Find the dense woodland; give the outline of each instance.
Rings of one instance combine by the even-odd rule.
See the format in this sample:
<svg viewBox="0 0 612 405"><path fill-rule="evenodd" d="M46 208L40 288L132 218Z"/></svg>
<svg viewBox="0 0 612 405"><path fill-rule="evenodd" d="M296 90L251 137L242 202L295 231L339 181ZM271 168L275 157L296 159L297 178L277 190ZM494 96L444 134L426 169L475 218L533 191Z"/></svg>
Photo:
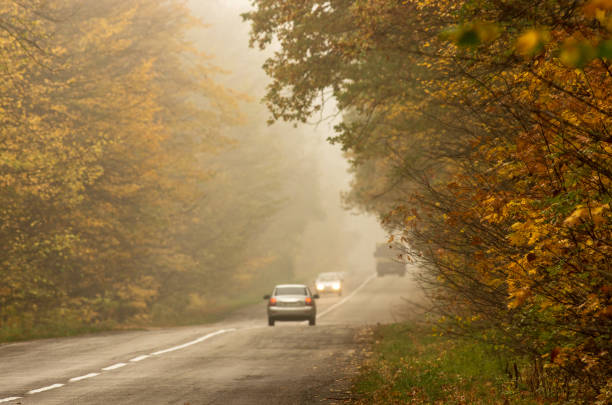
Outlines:
<svg viewBox="0 0 612 405"><path fill-rule="evenodd" d="M0 2L0 340L64 334L98 328L198 322L266 293L278 276L291 279L302 230L313 219L321 216L313 174L317 169L313 159L304 158L289 140L282 140L283 126L266 127L264 107L221 84L225 73L222 63L207 53L207 46L216 39L208 39L203 22L195 18L183 1L140 0L83 2L78 0L9 0ZM245 75L247 81L261 78Z"/></svg>
<svg viewBox="0 0 612 405"><path fill-rule="evenodd" d="M449 1L413 0L254 0L255 10L243 15L252 25L252 46L280 48L264 67L273 80L265 98L274 120L302 122L324 120L334 99L341 117L333 142L340 143L353 164L354 183L346 198L347 204L378 214L405 259L419 264L421 282L432 299L438 316L437 333L459 334L490 343L509 363L508 372L542 400L606 404L612 402L612 207L612 0L471 0Z"/></svg>
<svg viewBox="0 0 612 405"><path fill-rule="evenodd" d="M254 11L243 15L252 27L252 45L276 51L263 67L272 80L265 98L272 121L309 122L340 118L332 142L341 145L352 164L354 181L345 201L349 206L378 214L404 259L418 264L420 280L434 303L437 333L458 334L487 342L509 362L508 372L543 400L607 404L612 402L612 197L612 0L459 0L254 0ZM66 333L80 329L199 321L260 293L280 273L290 278L301 234L309 221L324 215L316 204L317 185L306 175L316 170L316 164L295 151L282 126L264 127L258 120L262 112L243 95L223 85L224 64L207 54L207 41L193 35L205 28L181 0L28 0L5 0L0 7L0 340Z"/></svg>

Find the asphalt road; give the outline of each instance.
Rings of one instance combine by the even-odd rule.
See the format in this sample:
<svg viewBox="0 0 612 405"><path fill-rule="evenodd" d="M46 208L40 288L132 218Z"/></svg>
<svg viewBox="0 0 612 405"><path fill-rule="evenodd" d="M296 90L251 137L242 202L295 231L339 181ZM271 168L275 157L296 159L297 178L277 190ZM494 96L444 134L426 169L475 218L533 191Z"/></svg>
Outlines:
<svg viewBox="0 0 612 405"><path fill-rule="evenodd" d="M353 278L353 288L341 297L325 296L318 300L317 326L308 326L307 322L278 322L274 328L266 325L265 302L238 312L225 321L208 325L144 331L105 333L73 338L49 339L0 345L0 404L181 404L287 404L342 403L356 369L362 344L360 337L364 325L392 322L406 316L406 308L402 298L415 294L415 288L409 277L388 276L383 278Z"/></svg>

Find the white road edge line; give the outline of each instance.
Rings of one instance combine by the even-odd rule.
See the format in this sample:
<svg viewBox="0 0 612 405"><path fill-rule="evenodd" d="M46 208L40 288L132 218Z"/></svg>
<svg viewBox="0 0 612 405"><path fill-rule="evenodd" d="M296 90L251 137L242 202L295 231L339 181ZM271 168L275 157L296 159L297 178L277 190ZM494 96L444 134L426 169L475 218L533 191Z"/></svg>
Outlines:
<svg viewBox="0 0 612 405"><path fill-rule="evenodd" d="M324 311L318 314L317 315L317 319L325 315L344 303L350 299L359 291L372 280L376 277L376 274L373 274L365 280L353 291L347 296L340 301L328 308Z"/></svg>
<svg viewBox="0 0 612 405"><path fill-rule="evenodd" d="M152 353L150 354L155 356L181 349L196 344L213 337L225 333L237 330L233 328L231 329L224 329L214 332L208 334L192 341L176 346L166 349Z"/></svg>
<svg viewBox="0 0 612 405"><path fill-rule="evenodd" d="M0 399L0 403L7 402L23 398L21 397L8 397L6 398Z"/></svg>
<svg viewBox="0 0 612 405"><path fill-rule="evenodd" d="M147 355L140 355L142 356L138 356L129 360L131 362L137 362L145 359L151 356Z"/></svg>
<svg viewBox="0 0 612 405"><path fill-rule="evenodd" d="M126 363L116 363L116 364L103 368L100 370L107 371L108 371L116 369L123 367L127 365Z"/></svg>
<svg viewBox="0 0 612 405"><path fill-rule="evenodd" d="M29 391L28 390L28 394L33 394L42 392L57 388L64 386L64 384L58 383L52 385Z"/></svg>
<svg viewBox="0 0 612 405"><path fill-rule="evenodd" d="M137 362L145 359L153 355L158 355L177 350L196 344L213 337L221 334L236 331L235 327L230 329L224 329L213 332L194 340L181 345L162 350L152 353L149 355L141 355L129 360L131 362ZM34 394L46 391L64 386L66 384L57 383L52 385L28 391L27 394ZM84 375L69 379L69 382L75 382L94 377L99 375L101 373L91 373ZM126 363L116 363L116 364L103 368L102 370L107 371L123 367L127 365ZM0 399L0 403L21 399L23 397L8 397L6 398Z"/></svg>
<svg viewBox="0 0 612 405"><path fill-rule="evenodd" d="M99 375L99 373L90 373L88 374L76 377L69 379L69 382L75 382L90 378L94 377Z"/></svg>

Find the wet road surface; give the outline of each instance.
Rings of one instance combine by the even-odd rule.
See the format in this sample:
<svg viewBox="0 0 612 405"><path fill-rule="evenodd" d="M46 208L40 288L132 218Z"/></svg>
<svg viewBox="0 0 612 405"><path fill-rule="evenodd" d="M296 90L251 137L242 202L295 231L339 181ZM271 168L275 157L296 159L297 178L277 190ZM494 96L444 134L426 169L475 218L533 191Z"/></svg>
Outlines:
<svg viewBox="0 0 612 405"><path fill-rule="evenodd" d="M240 311L225 321L213 324L157 330L105 333L73 338L48 339L0 345L0 404L181 404L283 404L342 403L359 360L364 326L397 321L407 314L403 297L410 298L416 290L411 278L362 276L351 280L352 287L342 297L323 296L318 301L317 326L308 326L307 322L277 322L275 327L268 327L264 302Z"/></svg>

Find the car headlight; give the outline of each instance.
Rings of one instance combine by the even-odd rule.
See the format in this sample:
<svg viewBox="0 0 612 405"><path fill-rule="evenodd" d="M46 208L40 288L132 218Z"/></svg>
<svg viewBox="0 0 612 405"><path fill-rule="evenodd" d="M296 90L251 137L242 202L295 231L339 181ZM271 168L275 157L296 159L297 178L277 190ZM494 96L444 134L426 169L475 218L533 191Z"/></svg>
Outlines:
<svg viewBox="0 0 612 405"><path fill-rule="evenodd" d="M339 290L341 285L340 284L339 282L336 282L332 284L332 288L335 290Z"/></svg>
<svg viewBox="0 0 612 405"><path fill-rule="evenodd" d="M324 289L324 285L322 284L318 284L320 283L316 284L317 291L318 290L322 290Z"/></svg>

